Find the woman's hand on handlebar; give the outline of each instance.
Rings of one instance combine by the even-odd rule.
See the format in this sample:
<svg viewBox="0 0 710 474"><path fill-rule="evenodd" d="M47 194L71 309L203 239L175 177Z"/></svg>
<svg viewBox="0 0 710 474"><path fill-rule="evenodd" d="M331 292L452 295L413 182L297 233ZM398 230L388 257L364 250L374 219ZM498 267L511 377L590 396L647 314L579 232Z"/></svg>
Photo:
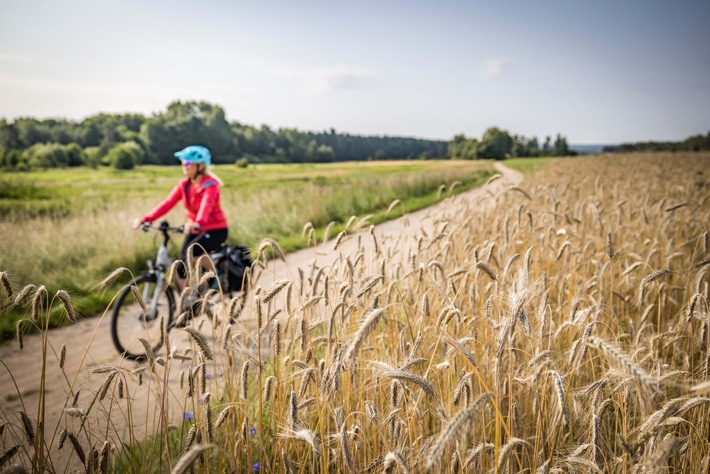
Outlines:
<svg viewBox="0 0 710 474"><path fill-rule="evenodd" d="M183 232L185 235L191 235L200 233L202 230L198 223L194 223L196 222L189 221L182 227L184 227Z"/></svg>
<svg viewBox="0 0 710 474"><path fill-rule="evenodd" d="M134 219L131 226L133 230L137 230L142 227L145 223L142 219L138 218L137 218L135 219Z"/></svg>

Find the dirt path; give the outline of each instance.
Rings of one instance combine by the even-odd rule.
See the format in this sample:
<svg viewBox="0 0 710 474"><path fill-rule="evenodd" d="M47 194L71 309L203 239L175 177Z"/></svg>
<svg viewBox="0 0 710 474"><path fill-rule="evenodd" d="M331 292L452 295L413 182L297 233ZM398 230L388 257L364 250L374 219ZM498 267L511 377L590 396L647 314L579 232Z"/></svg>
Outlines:
<svg viewBox="0 0 710 474"><path fill-rule="evenodd" d="M64 425L78 432L81 419L70 417L65 408L72 406L74 399L78 397L77 406L87 410L106 377L107 373L93 373L92 369L105 366L119 368L121 373L140 370L140 366L119 357L112 343L109 328L110 318L108 314L99 318L85 319L73 325L50 331L47 336L49 342L45 365L42 358L43 338L37 335L25 337L21 351L17 341L0 345L0 399L0 419L17 427L15 433L21 433L19 411L24 411L33 419L39 419L41 373L45 369L45 397L44 402L45 438L49 444L54 437L51 451L52 471L67 472L80 468L70 446L57 451L58 433ZM132 435L138 440L170 423L179 424L184 414L177 407L184 406L185 400L180 400L180 374L187 366L169 372L169 391L160 391L161 383L146 372L141 386L131 382L135 377L122 377L131 405L115 396L94 402L91 414L86 420L94 439L79 438L84 446L102 442L108 437L116 447ZM397 249L396 255L390 255L390 259L405 258L416 243L416 234L432 227L432 223L444 221L470 207L493 205L496 196L522 181L522 174L496 163L496 168L503 175L485 186L445 200L431 207L379 225L374 230L376 240ZM299 278L299 268L305 271L316 259L320 267L331 265L341 253L345 255L359 246L366 249L372 245L372 236L367 231L348 236L334 251L334 240L287 255L285 261L272 260L260 275L257 284L266 289L282 279L294 280ZM160 397L175 399L169 406L167 420L158 419L153 408ZM59 355L62 344L67 349L63 370L59 366ZM218 377L225 368L214 365L209 369ZM15 444L5 433L5 449Z"/></svg>

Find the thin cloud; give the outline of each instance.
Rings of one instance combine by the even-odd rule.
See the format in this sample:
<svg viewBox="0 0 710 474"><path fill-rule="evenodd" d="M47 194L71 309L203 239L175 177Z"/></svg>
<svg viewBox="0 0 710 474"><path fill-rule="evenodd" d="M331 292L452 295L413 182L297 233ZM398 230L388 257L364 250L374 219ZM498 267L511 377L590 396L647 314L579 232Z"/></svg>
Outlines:
<svg viewBox="0 0 710 474"><path fill-rule="evenodd" d="M485 62L482 69L482 76L487 79L497 78L501 76L511 65L511 61L507 58L493 58L486 61Z"/></svg>
<svg viewBox="0 0 710 474"><path fill-rule="evenodd" d="M17 55L0 53L0 61L4 61L25 62L34 62L34 60L30 57L21 55Z"/></svg>
<svg viewBox="0 0 710 474"><path fill-rule="evenodd" d="M335 67L309 70L302 74L302 76L308 84L311 92L316 93L322 93L346 91L363 90L370 89L375 87L382 82L383 77L377 70L366 68L358 68L342 66Z"/></svg>

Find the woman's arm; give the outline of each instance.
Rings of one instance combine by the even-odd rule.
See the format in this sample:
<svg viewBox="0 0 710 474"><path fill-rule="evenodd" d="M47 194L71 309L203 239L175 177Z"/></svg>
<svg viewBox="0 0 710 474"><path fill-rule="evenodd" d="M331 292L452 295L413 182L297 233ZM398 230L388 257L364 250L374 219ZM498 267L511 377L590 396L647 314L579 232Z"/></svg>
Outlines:
<svg viewBox="0 0 710 474"><path fill-rule="evenodd" d="M159 204L142 218L144 222L152 222L166 214L182 199L183 191L183 183L181 180L171 191L167 197Z"/></svg>

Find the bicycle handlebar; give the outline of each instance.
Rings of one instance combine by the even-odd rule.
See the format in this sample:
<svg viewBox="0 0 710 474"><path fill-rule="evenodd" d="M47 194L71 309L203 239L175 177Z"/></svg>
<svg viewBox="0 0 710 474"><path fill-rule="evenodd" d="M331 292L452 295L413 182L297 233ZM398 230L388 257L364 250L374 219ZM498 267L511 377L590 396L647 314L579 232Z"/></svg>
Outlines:
<svg viewBox="0 0 710 474"><path fill-rule="evenodd" d="M157 227L151 222L143 222L140 227L145 233L152 229L166 233L166 234L170 232L175 233L184 233L184 225L176 227L171 227L167 221L163 219Z"/></svg>

